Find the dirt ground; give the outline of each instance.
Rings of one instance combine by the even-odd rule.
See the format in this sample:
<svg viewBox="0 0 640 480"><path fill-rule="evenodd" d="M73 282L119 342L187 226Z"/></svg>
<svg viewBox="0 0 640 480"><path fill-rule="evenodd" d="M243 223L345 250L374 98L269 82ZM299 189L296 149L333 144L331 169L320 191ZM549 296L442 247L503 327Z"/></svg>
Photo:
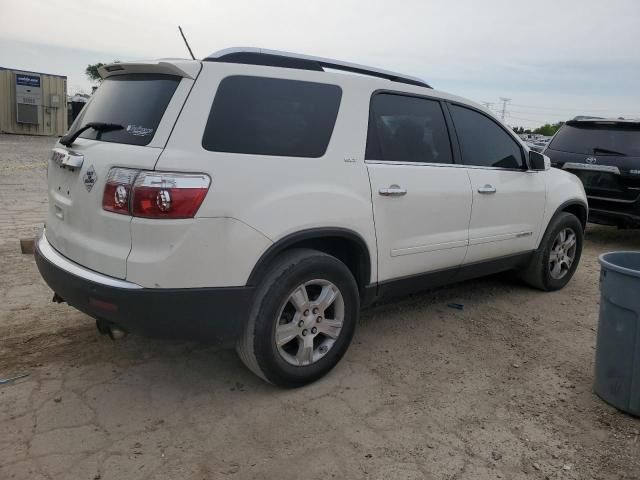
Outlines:
<svg viewBox="0 0 640 480"><path fill-rule="evenodd" d="M66 305L51 304L52 293L40 278L31 255L21 255L18 239L35 235L46 212L45 158L55 139L0 135L0 378L28 372L29 377L0 387L0 479L285 479L544 479L640 479L640 420L624 415L600 401L592 392L595 337L599 301L597 256L604 251L640 248L640 232L589 225L583 259L573 281L561 292L543 293L521 286L508 275L494 276L419 295L364 311L352 348L332 374L310 386L289 392L266 384L245 369L233 351L191 343L153 340L130 336L116 343L98 334L91 319ZM446 307L450 302L464 303L464 311Z"/></svg>

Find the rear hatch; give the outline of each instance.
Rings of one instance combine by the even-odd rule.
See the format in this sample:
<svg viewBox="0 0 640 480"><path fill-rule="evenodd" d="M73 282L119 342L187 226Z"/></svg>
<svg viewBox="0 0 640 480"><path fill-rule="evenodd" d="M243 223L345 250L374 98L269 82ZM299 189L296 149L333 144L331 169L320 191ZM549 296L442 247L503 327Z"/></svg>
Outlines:
<svg viewBox="0 0 640 480"><path fill-rule="evenodd" d="M49 211L46 223L46 236L53 247L66 257L90 269L121 279L126 278L126 260L131 248L130 216L107 212L101 207L106 179L112 166L152 170L166 143L174 124L201 67L199 62L182 61L168 62L161 61L150 63L125 63L106 66L101 69L104 80L69 130L73 132L90 122L99 122L118 126L102 131L87 129L69 147L58 143L52 153L48 167Z"/></svg>
<svg viewBox="0 0 640 480"><path fill-rule="evenodd" d="M602 199L615 203L632 203L639 200L640 194L640 121L591 119L569 121L559 130L544 153L550 157L553 166L570 171L582 180L588 197L595 199Z"/></svg>

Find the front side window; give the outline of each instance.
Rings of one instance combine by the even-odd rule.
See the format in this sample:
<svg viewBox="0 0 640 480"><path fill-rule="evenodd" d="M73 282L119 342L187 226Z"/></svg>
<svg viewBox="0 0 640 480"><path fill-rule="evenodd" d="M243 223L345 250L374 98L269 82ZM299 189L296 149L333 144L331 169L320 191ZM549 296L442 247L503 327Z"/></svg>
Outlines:
<svg viewBox="0 0 640 480"><path fill-rule="evenodd" d="M221 152L292 157L320 157L325 154L334 128L341 99L341 88L335 85L293 80L247 76L233 76L223 79L218 88L203 136L202 145L206 150Z"/></svg>
<svg viewBox="0 0 640 480"><path fill-rule="evenodd" d="M439 101L415 97L393 94L382 93L374 95L371 101L369 125L365 158L371 160L382 160L404 162L446 163L452 163L452 152L445 120Z"/></svg>
<svg viewBox="0 0 640 480"><path fill-rule="evenodd" d="M524 169L525 165L521 148L516 141L495 122L486 116L471 109L451 104L450 109L458 138L462 151L463 163L467 165L516 169Z"/></svg>

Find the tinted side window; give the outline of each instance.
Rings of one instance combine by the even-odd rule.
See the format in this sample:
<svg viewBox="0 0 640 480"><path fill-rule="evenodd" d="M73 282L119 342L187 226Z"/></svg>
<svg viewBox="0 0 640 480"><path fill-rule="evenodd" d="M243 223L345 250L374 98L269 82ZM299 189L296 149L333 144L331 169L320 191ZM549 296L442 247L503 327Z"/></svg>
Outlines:
<svg viewBox="0 0 640 480"><path fill-rule="evenodd" d="M410 162L452 163L452 152L444 116L439 101L393 94L375 94L371 101L369 125L365 159Z"/></svg>
<svg viewBox="0 0 640 480"><path fill-rule="evenodd" d="M218 88L203 136L203 147L211 151L250 154L299 157L321 157L326 151L335 124L341 97L341 89L335 85L271 78L244 76L233 76L223 79Z"/></svg>
<svg viewBox="0 0 640 480"><path fill-rule="evenodd" d="M520 147L515 140L500 127L497 123L485 116L473 110L455 105L451 105L450 109L462 151L463 163L469 165L509 168L524 168L523 155Z"/></svg>

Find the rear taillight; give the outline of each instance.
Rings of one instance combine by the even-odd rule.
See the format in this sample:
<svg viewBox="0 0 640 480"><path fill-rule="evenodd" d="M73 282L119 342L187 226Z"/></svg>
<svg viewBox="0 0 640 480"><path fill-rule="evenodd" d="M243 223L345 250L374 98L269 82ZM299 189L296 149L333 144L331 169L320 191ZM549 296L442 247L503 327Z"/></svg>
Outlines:
<svg viewBox="0 0 640 480"><path fill-rule="evenodd" d="M103 197L103 208L108 211L132 215L138 217L176 219L191 218L196 214L206 195L210 184L210 178L204 174L193 174L147 171L140 171L118 168L113 168L109 173ZM133 172L133 176L129 176L127 172Z"/></svg>
<svg viewBox="0 0 640 480"><path fill-rule="evenodd" d="M131 169L121 168L112 168L109 172L106 182L102 200L103 209L114 213L129 214L129 203L131 195L131 191L133 183L139 171Z"/></svg>
<svg viewBox="0 0 640 480"><path fill-rule="evenodd" d="M189 174L154 172L140 172L134 183L131 211L134 216L149 218L192 218L199 208L207 193L210 182L209 176L202 174Z"/></svg>

